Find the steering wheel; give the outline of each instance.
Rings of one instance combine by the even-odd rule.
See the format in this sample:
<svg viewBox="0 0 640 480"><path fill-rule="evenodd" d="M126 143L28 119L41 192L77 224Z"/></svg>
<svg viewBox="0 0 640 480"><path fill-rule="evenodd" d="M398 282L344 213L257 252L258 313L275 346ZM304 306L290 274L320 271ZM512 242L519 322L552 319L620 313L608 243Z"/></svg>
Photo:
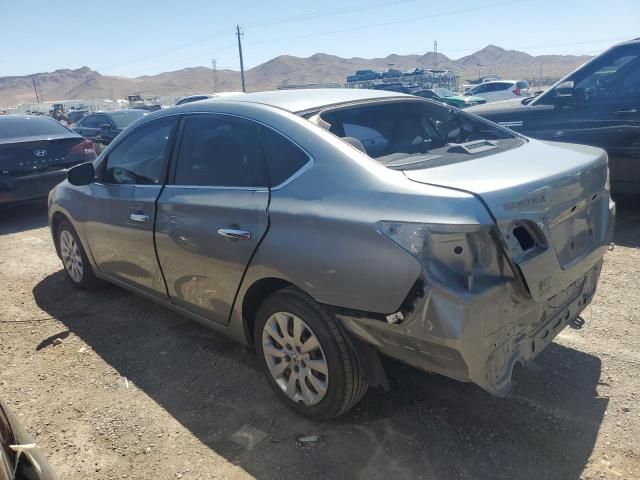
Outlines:
<svg viewBox="0 0 640 480"><path fill-rule="evenodd" d="M135 175L131 172L121 167L114 167L112 170L112 176L115 182L122 184L134 184L136 181Z"/></svg>

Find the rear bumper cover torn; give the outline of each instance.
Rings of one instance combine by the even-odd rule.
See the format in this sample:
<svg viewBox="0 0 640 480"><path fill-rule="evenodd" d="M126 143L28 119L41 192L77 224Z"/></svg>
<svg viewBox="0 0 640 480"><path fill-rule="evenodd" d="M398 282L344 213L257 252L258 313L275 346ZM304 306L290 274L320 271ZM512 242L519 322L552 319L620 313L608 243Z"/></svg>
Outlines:
<svg viewBox="0 0 640 480"><path fill-rule="evenodd" d="M517 363L526 364L548 346L556 336L584 310L594 295L602 264L602 256L606 247L600 247L590 254L578 278L563 290L544 302L536 302L530 298L524 301L507 282L491 289L461 298L441 286L428 284L423 297L417 299L414 310L399 324L390 324L377 318L340 313L336 314L346 329L357 338L374 346L381 353L420 369L445 375L460 381L475 383L493 395L504 396L510 391L513 368Z"/></svg>

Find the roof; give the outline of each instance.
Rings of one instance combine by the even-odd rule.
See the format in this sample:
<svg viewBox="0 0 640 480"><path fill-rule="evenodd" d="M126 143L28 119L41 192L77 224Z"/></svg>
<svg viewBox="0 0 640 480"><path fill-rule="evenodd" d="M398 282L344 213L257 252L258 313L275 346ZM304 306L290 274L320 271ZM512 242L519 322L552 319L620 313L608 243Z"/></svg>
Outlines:
<svg viewBox="0 0 640 480"><path fill-rule="evenodd" d="M298 89L269 91L225 96L223 101L238 101L264 104L287 110L294 113L317 109L331 105L362 100L395 97L407 97L408 95L390 91L348 88L338 89ZM213 99L200 102L215 102L220 100Z"/></svg>

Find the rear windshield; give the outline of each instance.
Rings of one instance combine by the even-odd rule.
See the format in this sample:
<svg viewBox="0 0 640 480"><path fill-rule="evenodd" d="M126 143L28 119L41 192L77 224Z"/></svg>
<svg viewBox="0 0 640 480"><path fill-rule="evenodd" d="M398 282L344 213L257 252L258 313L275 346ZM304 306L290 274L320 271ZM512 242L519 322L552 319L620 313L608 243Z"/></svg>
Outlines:
<svg viewBox="0 0 640 480"><path fill-rule="evenodd" d="M517 81L516 83L516 87L520 89L528 89L529 87L529 85L527 81Z"/></svg>
<svg viewBox="0 0 640 480"><path fill-rule="evenodd" d="M48 118L29 116L11 116L9 117L0 118L0 139L8 139L20 137L42 136L43 137L65 135L71 135L70 131L54 120Z"/></svg>
<svg viewBox="0 0 640 480"><path fill-rule="evenodd" d="M400 169L424 168L481 157L519 146L524 142L521 138L492 124L452 109L446 106L427 101L389 101L378 103L341 108L324 112L319 115L330 131L353 146L389 168Z"/></svg>
<svg viewBox="0 0 640 480"><path fill-rule="evenodd" d="M115 112L109 113L117 129L122 129L126 127L133 122L139 118L149 113L145 111L122 111L120 112Z"/></svg>

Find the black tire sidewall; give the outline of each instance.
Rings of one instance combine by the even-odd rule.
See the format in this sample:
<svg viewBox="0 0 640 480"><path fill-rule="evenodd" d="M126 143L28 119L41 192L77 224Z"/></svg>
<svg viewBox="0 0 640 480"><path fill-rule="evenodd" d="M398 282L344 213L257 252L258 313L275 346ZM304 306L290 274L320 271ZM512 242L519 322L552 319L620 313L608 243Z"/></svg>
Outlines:
<svg viewBox="0 0 640 480"><path fill-rule="evenodd" d="M254 336L254 341L259 363L271 387L279 398L290 408L300 415L313 420L328 420L334 418L342 411L347 392L344 353L340 347L339 340L334 332L341 334L330 315L317 303L302 293L282 291L274 294L265 300L257 312ZM317 404L309 406L292 401L276 382L270 372L265 359L262 347L262 332L267 319L273 314L279 312L286 312L294 314L303 320L311 329L318 339L327 361L329 374L329 383L328 390L324 398ZM334 322L333 329L328 326L326 322Z"/></svg>

